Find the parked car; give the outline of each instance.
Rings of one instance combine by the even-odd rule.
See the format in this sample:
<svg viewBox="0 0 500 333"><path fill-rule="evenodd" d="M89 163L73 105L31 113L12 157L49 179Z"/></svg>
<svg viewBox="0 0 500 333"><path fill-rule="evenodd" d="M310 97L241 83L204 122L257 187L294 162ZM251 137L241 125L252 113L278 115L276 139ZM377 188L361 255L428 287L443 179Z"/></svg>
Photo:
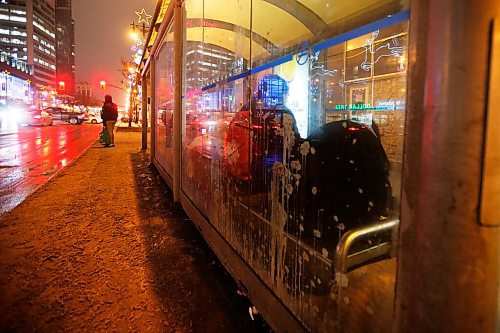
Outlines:
<svg viewBox="0 0 500 333"><path fill-rule="evenodd" d="M90 113L89 112L87 121L91 123L91 124L95 124L102 123L103 120L99 114L94 114Z"/></svg>
<svg viewBox="0 0 500 333"><path fill-rule="evenodd" d="M53 124L53 118L48 112L40 110L36 110L32 112L31 112L28 117L28 125L31 126L52 126Z"/></svg>
<svg viewBox="0 0 500 333"><path fill-rule="evenodd" d="M64 121L68 122L73 125L80 124L85 120L85 115L83 112L79 112L71 111L61 108L57 107L50 107L43 110L47 112L52 116L53 120L57 120Z"/></svg>

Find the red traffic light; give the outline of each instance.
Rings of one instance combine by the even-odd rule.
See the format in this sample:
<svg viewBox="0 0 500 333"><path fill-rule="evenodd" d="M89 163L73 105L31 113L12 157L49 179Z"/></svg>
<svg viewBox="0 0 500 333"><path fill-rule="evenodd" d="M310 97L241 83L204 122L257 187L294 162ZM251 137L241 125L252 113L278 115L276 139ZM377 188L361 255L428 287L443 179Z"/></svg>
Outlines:
<svg viewBox="0 0 500 333"><path fill-rule="evenodd" d="M65 83L64 81L60 81L59 84L59 90L63 91L64 89L65 91Z"/></svg>
<svg viewBox="0 0 500 333"><path fill-rule="evenodd" d="M106 81L100 81L100 83L101 89L105 90L106 88Z"/></svg>

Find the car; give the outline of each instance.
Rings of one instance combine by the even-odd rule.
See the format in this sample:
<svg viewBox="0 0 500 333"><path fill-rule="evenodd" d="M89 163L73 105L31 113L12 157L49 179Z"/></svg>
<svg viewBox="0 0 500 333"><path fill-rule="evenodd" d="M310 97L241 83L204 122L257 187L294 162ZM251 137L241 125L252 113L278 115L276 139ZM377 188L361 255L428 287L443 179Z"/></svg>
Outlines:
<svg viewBox="0 0 500 333"><path fill-rule="evenodd" d="M83 112L79 112L71 111L58 107L51 107L44 109L44 110L52 116L53 120L65 121L68 122L73 125L80 124L82 124L85 119L85 115Z"/></svg>
<svg viewBox="0 0 500 333"><path fill-rule="evenodd" d="M36 110L32 112L31 112L28 117L28 125L31 126L52 126L53 124L53 119L51 115L47 112L42 110Z"/></svg>
<svg viewBox="0 0 500 333"><path fill-rule="evenodd" d="M34 109L30 109L29 105L11 103L8 105L0 105L0 122L3 122L5 124L12 124L10 125L16 124L20 126L28 124L29 114L30 116L30 111L34 111Z"/></svg>
<svg viewBox="0 0 500 333"><path fill-rule="evenodd" d="M99 114L94 114L90 113L89 112L87 121L91 123L92 124L96 124L104 122Z"/></svg>

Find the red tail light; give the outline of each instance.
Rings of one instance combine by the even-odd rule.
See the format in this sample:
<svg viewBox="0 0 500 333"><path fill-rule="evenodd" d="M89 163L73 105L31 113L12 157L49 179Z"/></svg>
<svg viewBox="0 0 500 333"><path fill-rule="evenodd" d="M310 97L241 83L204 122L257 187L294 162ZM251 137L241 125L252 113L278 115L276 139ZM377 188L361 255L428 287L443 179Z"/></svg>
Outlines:
<svg viewBox="0 0 500 333"><path fill-rule="evenodd" d="M252 125L252 127L251 125L252 129L261 129L264 127L260 125Z"/></svg>
<svg viewBox="0 0 500 333"><path fill-rule="evenodd" d="M358 131L361 129L358 127L348 127L348 131L355 132L353 131Z"/></svg>

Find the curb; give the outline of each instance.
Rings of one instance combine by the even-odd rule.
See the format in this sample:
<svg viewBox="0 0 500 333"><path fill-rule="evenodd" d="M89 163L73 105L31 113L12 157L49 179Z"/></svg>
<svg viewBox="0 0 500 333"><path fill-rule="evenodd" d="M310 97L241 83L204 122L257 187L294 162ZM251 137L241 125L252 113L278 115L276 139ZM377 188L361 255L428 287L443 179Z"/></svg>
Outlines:
<svg viewBox="0 0 500 333"><path fill-rule="evenodd" d="M117 132L142 132L142 127L115 127ZM150 128L149 127L147 131L148 133L150 132Z"/></svg>

